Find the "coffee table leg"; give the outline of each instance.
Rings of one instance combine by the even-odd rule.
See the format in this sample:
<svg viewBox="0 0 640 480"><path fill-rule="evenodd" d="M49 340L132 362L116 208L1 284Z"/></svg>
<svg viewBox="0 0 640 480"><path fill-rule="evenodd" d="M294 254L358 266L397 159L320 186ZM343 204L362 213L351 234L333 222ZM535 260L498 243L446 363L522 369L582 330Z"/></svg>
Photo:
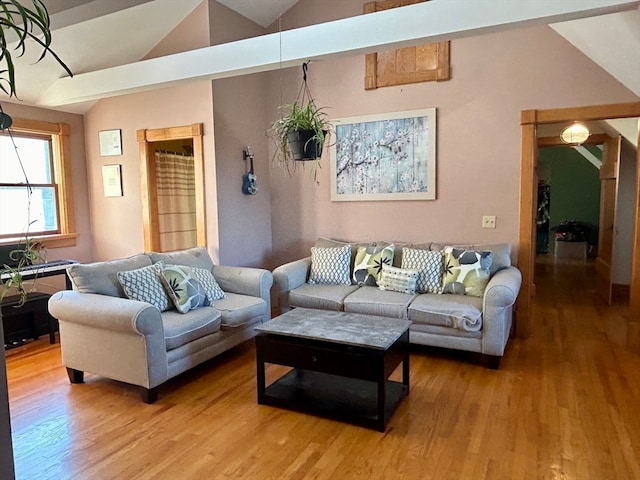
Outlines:
<svg viewBox="0 0 640 480"><path fill-rule="evenodd" d="M408 395L410 390L410 382L409 378L410 374L410 365L409 367L410 357L409 353L408 351L402 363L402 382L405 389L406 396Z"/></svg>
<svg viewBox="0 0 640 480"><path fill-rule="evenodd" d="M377 429L382 432L384 432L386 427L385 416L386 384L386 380L387 379L383 378L378 381L378 387L377 410Z"/></svg>
<svg viewBox="0 0 640 480"><path fill-rule="evenodd" d="M256 358L257 366L256 370L257 384L257 398L258 404L263 404L264 400L265 390L265 364L261 357L260 352L260 348L256 348Z"/></svg>

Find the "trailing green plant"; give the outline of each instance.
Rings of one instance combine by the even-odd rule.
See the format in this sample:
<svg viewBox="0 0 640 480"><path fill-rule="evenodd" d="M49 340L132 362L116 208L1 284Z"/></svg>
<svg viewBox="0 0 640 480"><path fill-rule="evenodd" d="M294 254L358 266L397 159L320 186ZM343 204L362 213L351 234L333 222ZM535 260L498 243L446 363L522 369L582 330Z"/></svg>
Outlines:
<svg viewBox="0 0 640 480"><path fill-rule="evenodd" d="M41 263L45 260L46 250L45 246L40 242L27 238L25 244L19 248L11 251L9 255L10 259L17 263L13 266L5 264L0 269L1 274L8 274L8 278L2 281L0 292L0 302L10 291L15 290L20 299L16 306L22 306L28 298L29 291L25 286L23 280L22 273L27 266L37 263Z"/></svg>
<svg viewBox="0 0 640 480"><path fill-rule="evenodd" d="M320 159L322 148L333 132L333 128L325 109L316 105L309 91L306 81L307 61L303 65L303 83L297 100L290 104L279 106L281 117L272 123L269 133L275 144L275 151L274 158L285 167L286 171L290 174L295 170L297 160L313 160L312 174L314 181L317 181L317 169L321 168ZM308 149L314 152L316 156L312 158L296 158L292 149L292 141L302 137L306 139L304 145L305 150L312 144L316 148ZM306 132L302 136L300 132Z"/></svg>
<svg viewBox="0 0 640 480"><path fill-rule="evenodd" d="M51 48L52 36L50 26L50 17L46 7L41 0L0 0L0 89L11 97L17 97L15 70L13 55L22 56L33 42L43 49L36 63L49 54L62 66L69 76L73 76L72 72ZM16 291L20 298L19 306L27 300L28 292L24 284L22 273L26 266L44 261L46 251L43 244L30 238L29 229L31 222L29 218L21 247L10 252L10 259L16 263L12 266L5 264L0 267L0 273L8 277L0 283L0 301L11 291ZM13 119L0 108L0 130L8 132L12 139L10 127ZM14 144L17 158L24 175L29 197L28 201L30 206L32 190L17 149Z"/></svg>

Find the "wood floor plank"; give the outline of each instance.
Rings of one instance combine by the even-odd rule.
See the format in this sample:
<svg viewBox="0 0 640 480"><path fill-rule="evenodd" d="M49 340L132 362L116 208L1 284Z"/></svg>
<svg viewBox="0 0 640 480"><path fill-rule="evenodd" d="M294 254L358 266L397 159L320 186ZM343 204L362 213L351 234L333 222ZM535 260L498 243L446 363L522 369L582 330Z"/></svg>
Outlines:
<svg viewBox="0 0 640 480"><path fill-rule="evenodd" d="M250 341L162 385L155 405L143 404L135 387L87 374L85 384L71 385L61 364L59 347L43 339L7 353L9 393L17 478L21 480L98 479L258 479L263 480L404 479L494 479L498 480L563 479L640 479L640 355L626 348L629 312L622 300L607 308L596 296L593 264L543 262L537 266L537 296L534 303L530 338L511 340L498 372L487 368L484 359L474 354L421 347L411 349L411 392L392 417L385 433L272 407L256 405L255 351ZM286 367L267 365L268 384L287 371Z"/></svg>

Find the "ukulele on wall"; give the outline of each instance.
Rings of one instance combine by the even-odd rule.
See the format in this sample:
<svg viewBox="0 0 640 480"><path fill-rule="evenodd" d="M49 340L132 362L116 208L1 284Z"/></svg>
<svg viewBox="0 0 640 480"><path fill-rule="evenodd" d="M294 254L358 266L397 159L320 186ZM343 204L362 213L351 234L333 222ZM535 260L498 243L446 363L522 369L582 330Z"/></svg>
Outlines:
<svg viewBox="0 0 640 480"><path fill-rule="evenodd" d="M253 159L254 155L253 154L250 146L247 146L244 152L244 159L249 158L250 162L250 168L248 173L244 174L243 179L242 192L246 195L255 195L258 191L257 179L254 170Z"/></svg>

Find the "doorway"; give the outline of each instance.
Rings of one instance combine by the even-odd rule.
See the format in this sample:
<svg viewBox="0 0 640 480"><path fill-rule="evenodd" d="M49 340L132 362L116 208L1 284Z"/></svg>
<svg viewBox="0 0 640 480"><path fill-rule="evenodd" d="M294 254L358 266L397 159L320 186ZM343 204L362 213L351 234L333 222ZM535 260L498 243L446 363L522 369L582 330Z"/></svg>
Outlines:
<svg viewBox="0 0 640 480"><path fill-rule="evenodd" d="M203 124L193 124L188 126L141 130L137 130L140 158L142 203L145 251L155 251L159 252L174 250L188 246L206 246L206 221L204 187ZM182 168L187 163L188 176L192 178L188 187L177 193L175 182L167 177L167 168L172 171ZM193 196L192 201L165 202L162 197L171 198L180 195ZM195 224L185 229L180 225L186 223ZM186 231L194 229L194 233Z"/></svg>
<svg viewBox="0 0 640 480"><path fill-rule="evenodd" d="M623 104L543 110L533 110L523 111L521 115L522 137L520 197L520 218L518 264L523 276L523 280L517 308L517 334L520 338L529 336L530 330L532 299L535 294L534 272L535 266L536 233L535 222L537 211L538 159L538 147L537 130L540 125L564 122L598 120L635 117L640 117L640 102ZM629 298L630 318L627 341L633 349L640 350L640 321L634 319L640 318L640 168L636 168L636 187L634 207L634 218L630 292ZM636 165L640 167L640 148L636 153Z"/></svg>

